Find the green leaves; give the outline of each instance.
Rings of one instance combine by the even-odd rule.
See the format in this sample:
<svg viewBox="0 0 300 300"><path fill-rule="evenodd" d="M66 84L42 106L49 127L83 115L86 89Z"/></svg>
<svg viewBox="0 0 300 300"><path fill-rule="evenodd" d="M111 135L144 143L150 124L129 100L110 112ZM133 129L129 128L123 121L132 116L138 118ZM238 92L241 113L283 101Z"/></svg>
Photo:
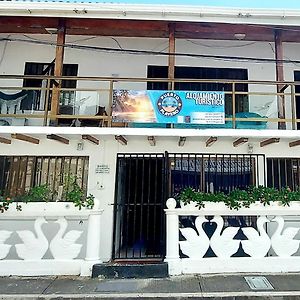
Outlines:
<svg viewBox="0 0 300 300"><path fill-rule="evenodd" d="M77 177L75 176L68 176L66 179L64 187L65 193L66 202L67 201L73 202L76 207L80 210L84 207L91 208L93 208L94 204L94 201L95 197L91 194L89 194L86 198L83 189L81 188L77 182Z"/></svg>
<svg viewBox="0 0 300 300"><path fill-rule="evenodd" d="M190 187L184 189L179 195L179 200L183 202L184 204L192 202L196 202L199 208L204 207L204 201L209 202L223 202L231 209L237 210L243 207L249 208L252 203L259 202L263 204L264 206L269 205L273 202L278 201L281 205L285 206L289 206L291 201L300 201L300 190L293 191L288 187L278 190L274 188L267 187L261 186L256 187L252 186L244 190L236 189L225 195L223 192L217 192L213 194L209 193L199 192Z"/></svg>
<svg viewBox="0 0 300 300"><path fill-rule="evenodd" d="M0 213L2 213L9 209L10 204L15 202L17 211L21 211L23 209L19 203L38 202L47 202L57 197L57 192L52 191L48 184L43 184L41 185L32 187L29 191L24 194L13 197L0 196ZM80 210L84 207L92 209L94 205L94 201L95 197L90 193L87 197L84 191L78 183L77 181L77 177L72 175L68 175L64 180L63 189L64 201L68 201L73 203Z"/></svg>

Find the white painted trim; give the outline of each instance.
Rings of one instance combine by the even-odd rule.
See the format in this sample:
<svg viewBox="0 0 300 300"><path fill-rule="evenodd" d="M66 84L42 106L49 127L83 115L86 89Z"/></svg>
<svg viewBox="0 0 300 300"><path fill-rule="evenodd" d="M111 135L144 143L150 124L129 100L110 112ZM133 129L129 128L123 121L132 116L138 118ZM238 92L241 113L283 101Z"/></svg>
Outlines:
<svg viewBox="0 0 300 300"><path fill-rule="evenodd" d="M203 274L210 273L208 274L221 273L254 273L258 271L262 273L271 272L300 272L300 257L291 257L287 258L275 257L253 258L245 257L232 257L229 259L225 259L213 257L209 257L211 258L195 259L185 258L181 259L182 274Z"/></svg>
<svg viewBox="0 0 300 300"><path fill-rule="evenodd" d="M86 219L89 215L98 214L102 214L103 210L97 209L91 209L83 208L80 210L71 202L40 202L26 203L20 202L18 203L22 208L21 212L16 210L15 203L11 204L11 205L7 211L1 214L1 219L10 219L15 218L17 219L43 217L82 217Z"/></svg>
<svg viewBox="0 0 300 300"><path fill-rule="evenodd" d="M27 1L0 1L0 15L5 16L24 16L63 17L86 18L100 18L146 20L181 21L200 22L214 22L244 24L260 24L283 25L300 25L300 10L292 9L287 10L281 9L228 8L218 7L193 6L191 5L186 6L182 5L161 5L106 3L71 3Z"/></svg>
<svg viewBox="0 0 300 300"><path fill-rule="evenodd" d="M160 128L130 128L108 127L105 128L101 127L60 127L26 126L0 126L0 134L9 135L15 133L27 134L39 137L40 136L45 138L45 135L50 134L66 135L71 137L74 136L77 138L84 134L98 136L112 136L116 135L135 136L162 136L179 137L183 136L188 137L208 137L212 136L223 137L230 137L234 138L243 137L258 139L274 137L284 139L282 140L299 139L300 137L300 131L296 130L265 130L243 129L182 129Z"/></svg>
<svg viewBox="0 0 300 300"><path fill-rule="evenodd" d="M238 210L231 209L223 203L204 202L205 207L200 209L196 208L195 209L183 208L169 209L165 209L166 215L175 215L186 216L188 215L197 216L222 215L227 216L275 216L279 215L286 216L300 216L300 201L295 201L290 203L290 206L284 206L277 202L273 202L265 206L258 202L250 205L250 207L248 208L243 207Z"/></svg>

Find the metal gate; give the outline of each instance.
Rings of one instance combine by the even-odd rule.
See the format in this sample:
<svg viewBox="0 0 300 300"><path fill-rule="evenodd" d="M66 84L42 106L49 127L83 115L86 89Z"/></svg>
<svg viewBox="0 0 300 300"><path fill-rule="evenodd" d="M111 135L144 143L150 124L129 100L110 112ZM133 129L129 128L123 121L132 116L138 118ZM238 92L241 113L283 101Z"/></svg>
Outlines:
<svg viewBox="0 0 300 300"><path fill-rule="evenodd" d="M117 260L146 259L163 259L165 251L165 230L164 211L166 199L170 196L174 196L184 188L190 186L196 189L209 193L220 191L227 193L236 188L242 189L252 185L265 185L265 156L248 154L200 154L168 153L161 154L119 154L117 158L116 191L114 214L114 234L113 259ZM253 219L245 220L246 223L252 224Z"/></svg>
<svg viewBox="0 0 300 300"><path fill-rule="evenodd" d="M114 259L144 259L159 260L163 258L165 249L165 235L164 214L163 210L165 205L166 196L166 189L165 154L119 154L117 158L116 188L114 230L114 246L113 253Z"/></svg>
<svg viewBox="0 0 300 300"><path fill-rule="evenodd" d="M190 153L172 153L168 154L169 174L169 186L170 194L172 195L176 194L186 187L192 187L196 190L209 193L220 192L228 193L234 189L244 189L249 186L264 185L266 184L266 175L265 156L261 154L212 154Z"/></svg>

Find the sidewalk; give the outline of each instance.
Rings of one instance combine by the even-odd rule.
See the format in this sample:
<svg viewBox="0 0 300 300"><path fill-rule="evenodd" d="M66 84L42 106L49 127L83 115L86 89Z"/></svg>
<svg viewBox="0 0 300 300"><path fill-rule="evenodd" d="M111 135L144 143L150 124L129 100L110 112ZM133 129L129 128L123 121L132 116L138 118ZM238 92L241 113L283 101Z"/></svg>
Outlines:
<svg viewBox="0 0 300 300"><path fill-rule="evenodd" d="M257 275L249 274L238 274L234 275L223 275L179 276L163 279L108 279L77 277L43 277L39 278L33 277L4 277L0 278L0 299L95 299L124 299L128 300L140 298L141 299L207 299L236 299L300 299L300 274L261 274ZM252 290L249 286L244 277L251 277L254 276L264 276L270 282L274 289L270 290L264 288L256 290Z"/></svg>

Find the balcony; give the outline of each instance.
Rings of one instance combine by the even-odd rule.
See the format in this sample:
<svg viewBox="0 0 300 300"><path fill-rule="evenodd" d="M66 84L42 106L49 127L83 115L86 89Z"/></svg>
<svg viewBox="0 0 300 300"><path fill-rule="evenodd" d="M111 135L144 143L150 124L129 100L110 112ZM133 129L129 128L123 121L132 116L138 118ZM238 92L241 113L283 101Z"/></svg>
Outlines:
<svg viewBox="0 0 300 300"><path fill-rule="evenodd" d="M0 126L56 126L79 127L120 127L143 128L168 128L201 129L211 128L252 129L280 129L297 130L300 122L300 106L297 102L300 93L296 93L298 86L297 82L248 81L178 79L170 81L166 79L84 77L21 76L0 75ZM149 106L140 104L138 109L134 111L134 118L126 114L121 117L115 117L114 110L116 106L115 91L146 91L154 83L167 83L171 90L177 89L180 84L190 85L190 90L201 91L220 91L225 93L225 122L218 124L199 124L183 122L179 123L163 123L153 122L153 111L149 111ZM67 84L63 83L76 81L76 88L66 88Z"/></svg>

